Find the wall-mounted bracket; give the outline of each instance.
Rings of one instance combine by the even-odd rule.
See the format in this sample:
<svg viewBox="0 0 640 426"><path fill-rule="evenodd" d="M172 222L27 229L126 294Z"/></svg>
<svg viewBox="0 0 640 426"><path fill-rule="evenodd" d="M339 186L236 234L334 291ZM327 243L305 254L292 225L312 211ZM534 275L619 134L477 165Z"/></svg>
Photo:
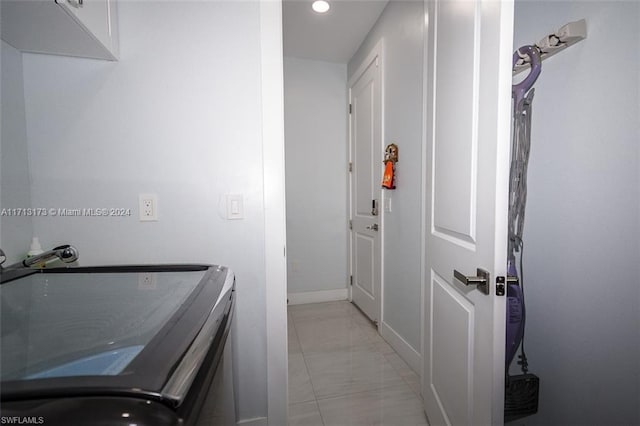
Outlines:
<svg viewBox="0 0 640 426"><path fill-rule="evenodd" d="M586 38L587 36L586 19L568 23L559 29L554 33L548 35L543 38L535 45L541 52L541 58L543 61L546 59ZM528 57L524 57L513 67L513 76L529 68L530 67Z"/></svg>

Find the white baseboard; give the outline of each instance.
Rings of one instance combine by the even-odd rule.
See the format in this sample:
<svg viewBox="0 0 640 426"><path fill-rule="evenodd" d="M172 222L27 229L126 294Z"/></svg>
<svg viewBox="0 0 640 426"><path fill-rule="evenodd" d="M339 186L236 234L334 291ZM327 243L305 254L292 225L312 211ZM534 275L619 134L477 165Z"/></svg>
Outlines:
<svg viewBox="0 0 640 426"><path fill-rule="evenodd" d="M417 351L401 336L387 324L383 321L379 329L381 335L389 344L409 366L416 374L421 375L422 365L422 355Z"/></svg>
<svg viewBox="0 0 640 426"><path fill-rule="evenodd" d="M268 426L268 418L266 417L259 417L257 418L248 419L242 420L237 422L237 425L258 426Z"/></svg>
<svg viewBox="0 0 640 426"><path fill-rule="evenodd" d="M288 296L289 305L294 305L326 302L333 301L348 300L349 295L348 291L345 287L344 289L338 289L306 292L288 293L287 298Z"/></svg>

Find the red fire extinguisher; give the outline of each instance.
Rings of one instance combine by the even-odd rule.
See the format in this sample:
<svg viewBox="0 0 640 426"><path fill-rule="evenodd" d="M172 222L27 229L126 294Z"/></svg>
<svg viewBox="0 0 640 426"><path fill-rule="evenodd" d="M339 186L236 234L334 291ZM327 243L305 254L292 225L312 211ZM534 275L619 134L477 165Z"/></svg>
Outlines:
<svg viewBox="0 0 640 426"><path fill-rule="evenodd" d="M395 189L394 176L394 166L393 162L389 161L385 161L385 168L382 183L382 187L388 189Z"/></svg>
<svg viewBox="0 0 640 426"><path fill-rule="evenodd" d="M382 181L382 187L386 189L395 189L395 164L398 160L398 148L396 144L389 144L385 150L385 157L384 162L385 164L385 168Z"/></svg>

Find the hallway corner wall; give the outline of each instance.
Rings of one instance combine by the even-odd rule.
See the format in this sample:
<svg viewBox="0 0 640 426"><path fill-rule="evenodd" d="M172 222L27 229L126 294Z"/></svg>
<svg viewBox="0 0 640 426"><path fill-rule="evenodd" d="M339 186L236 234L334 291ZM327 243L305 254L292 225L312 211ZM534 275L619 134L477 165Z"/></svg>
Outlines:
<svg viewBox="0 0 640 426"><path fill-rule="evenodd" d="M348 263L347 155L348 151L347 126L347 65L343 64L289 57L284 57L284 91L287 218L288 294L291 303L347 299Z"/></svg>

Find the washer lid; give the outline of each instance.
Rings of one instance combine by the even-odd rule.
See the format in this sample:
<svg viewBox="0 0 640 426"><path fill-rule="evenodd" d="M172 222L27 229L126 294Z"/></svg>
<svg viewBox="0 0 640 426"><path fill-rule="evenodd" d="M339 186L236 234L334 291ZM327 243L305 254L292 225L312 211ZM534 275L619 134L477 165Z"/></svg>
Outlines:
<svg viewBox="0 0 640 426"><path fill-rule="evenodd" d="M220 295L227 273L227 268L207 265L160 265L156 266L133 266L45 269L2 285L0 290L2 324L1 361L2 401L55 395L142 393L161 400L161 390L204 324Z"/></svg>

